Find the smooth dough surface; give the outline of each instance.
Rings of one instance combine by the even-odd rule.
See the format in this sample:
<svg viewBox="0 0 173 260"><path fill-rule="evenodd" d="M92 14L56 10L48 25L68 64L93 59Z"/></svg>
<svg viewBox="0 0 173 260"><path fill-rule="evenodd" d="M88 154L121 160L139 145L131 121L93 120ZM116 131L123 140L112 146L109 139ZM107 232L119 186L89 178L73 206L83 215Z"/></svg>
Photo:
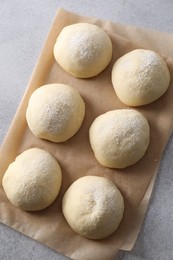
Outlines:
<svg viewBox="0 0 173 260"><path fill-rule="evenodd" d="M3 177L2 184L7 197L11 203L15 206L27 211L35 211L43 209L51 205L58 195L61 185L62 179L62 175L61 170L59 164L56 160L51 154L44 150L37 148L32 148L25 151L16 157L15 161L10 164L8 168Z"/></svg>
<svg viewBox="0 0 173 260"><path fill-rule="evenodd" d="M126 54L118 59L115 63L112 70L112 81L114 89L119 99L125 104L129 106L138 106L148 104L156 100L162 96L167 90L169 86L170 80L170 73L166 64L164 60L156 53L150 50L136 49Z"/></svg>
<svg viewBox="0 0 173 260"><path fill-rule="evenodd" d="M62 205L62 210L65 217L68 223L75 232L85 237L92 239L100 239L105 238L109 236L116 231L122 219L124 210L124 201L122 196L120 192L113 182L108 179L102 177L92 176L86 176L80 178L72 184L66 192L63 198Z"/></svg>
<svg viewBox="0 0 173 260"><path fill-rule="evenodd" d="M63 142L67 140L73 136L80 128L84 118L85 112L85 105L83 100L78 91L71 87L63 84L48 84L50 85L45 85L35 90L32 95L31 95L26 113L26 117L28 125L33 134L38 137L49 140L53 142Z"/></svg>
<svg viewBox="0 0 173 260"><path fill-rule="evenodd" d="M60 66L66 71L76 77L82 78L86 78L94 76L98 74L106 68L110 62L112 57L112 43L109 37L105 31L100 27L92 24L86 23L77 23L64 27L60 33L58 37L54 46L54 51L53 49L55 59Z"/></svg>
<svg viewBox="0 0 173 260"><path fill-rule="evenodd" d="M90 143L96 158L100 164L106 167L115 168L124 168L135 163L141 159L144 155L147 149L149 144L150 130L149 125L146 119L142 114L137 111L133 109L118 109L116 110L110 111L97 117L92 124L90 128L89 133Z"/></svg>

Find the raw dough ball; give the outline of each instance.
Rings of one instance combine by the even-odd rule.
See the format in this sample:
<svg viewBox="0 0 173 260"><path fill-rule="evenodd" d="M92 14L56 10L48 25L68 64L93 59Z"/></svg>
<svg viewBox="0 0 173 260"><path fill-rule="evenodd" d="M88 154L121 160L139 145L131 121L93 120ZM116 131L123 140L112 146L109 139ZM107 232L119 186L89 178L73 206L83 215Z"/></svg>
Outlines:
<svg viewBox="0 0 173 260"><path fill-rule="evenodd" d="M118 110L113 110L101 115L95 119L90 128L89 132L90 142L96 158L103 166L113 168L124 168L135 163L141 159L144 155L148 147L149 143L149 139L150 131L148 123L145 117L140 113L135 110L131 109L120 109Z"/></svg>
<svg viewBox="0 0 173 260"><path fill-rule="evenodd" d="M98 74L105 69L110 62L112 57L112 44L110 38L102 28L92 24L86 23L77 23L64 27L58 37L56 42L54 46L54 56L57 62L64 70L76 77L82 78L86 78L94 76Z"/></svg>
<svg viewBox="0 0 173 260"><path fill-rule="evenodd" d="M83 236L92 239L100 239L105 238L111 235L118 227L122 219L124 210L124 201L122 196L120 192L113 182L107 179L102 177L92 176L86 176L80 178L71 185L64 195L62 203L62 207L63 213L68 223L74 231Z"/></svg>
<svg viewBox="0 0 173 260"><path fill-rule="evenodd" d="M3 177L2 184L5 191L7 197L11 203L15 206L28 211L34 211L43 209L51 205L56 198L59 192L61 186L62 176L60 167L58 163L54 157L49 153L41 149L37 148L32 148L25 151L17 157L15 161L9 165L9 166Z"/></svg>
<svg viewBox="0 0 173 260"><path fill-rule="evenodd" d="M48 85L45 85L35 90L30 99L26 113L26 117L28 125L30 129L35 136L55 142L63 142L67 140L73 136L80 128L84 118L85 112L85 105L78 91L71 87L63 84L52 84Z"/></svg>
<svg viewBox="0 0 173 260"><path fill-rule="evenodd" d="M136 49L126 54L120 58L116 61L113 67L112 74L112 82L116 93L118 97L121 101L127 105L132 106L138 106L148 104L156 100L164 94L168 88L170 81L170 74L167 66L163 59L159 55L152 51L140 49Z"/></svg>

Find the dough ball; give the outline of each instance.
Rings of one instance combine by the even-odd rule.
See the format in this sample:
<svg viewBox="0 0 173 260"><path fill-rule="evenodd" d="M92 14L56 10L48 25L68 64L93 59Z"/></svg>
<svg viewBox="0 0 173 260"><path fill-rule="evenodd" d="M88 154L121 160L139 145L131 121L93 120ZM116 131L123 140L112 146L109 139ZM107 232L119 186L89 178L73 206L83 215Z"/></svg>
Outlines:
<svg viewBox="0 0 173 260"><path fill-rule="evenodd" d="M167 66L164 60L156 53L150 50L136 49L126 54L120 58L116 61L113 67L112 74L112 81L114 89L119 99L125 104L129 106L138 106L148 104L156 100L164 94L168 88L170 81L170 74Z"/></svg>
<svg viewBox="0 0 173 260"><path fill-rule="evenodd" d="M63 198L62 204L62 208L64 216L71 227L75 232L87 238L94 239L100 239L105 238L111 235L118 227L122 219L124 210L124 201L122 196L120 192L113 182L108 179L102 177L92 176L86 176L80 178L72 184L66 192Z"/></svg>
<svg viewBox="0 0 173 260"><path fill-rule="evenodd" d="M148 147L149 143L150 130L149 125L145 117L140 113L135 110L131 109L120 109L116 110L110 111L97 117L92 124L89 131L90 143L95 155L95 156L99 163L106 167L115 168L124 168L135 163L141 159L144 155Z"/></svg>
<svg viewBox="0 0 173 260"><path fill-rule="evenodd" d="M49 85L45 85L35 90L30 99L26 113L26 117L28 125L33 134L38 137L49 140L53 142L63 142L67 140L73 136L80 128L84 118L85 112L85 104L78 91L71 87L63 84L51 84Z"/></svg>
<svg viewBox="0 0 173 260"><path fill-rule="evenodd" d="M34 211L43 209L51 205L56 198L60 190L62 178L61 170L59 165L55 158L49 153L41 149L37 148L32 148L25 151L17 157L15 161L10 164L8 168L3 177L2 184L5 191L7 197L11 203L15 206L27 211Z"/></svg>
<svg viewBox="0 0 173 260"><path fill-rule="evenodd" d="M82 78L86 78L94 76L98 74L105 69L110 62L112 57L112 42L107 34L102 28L92 24L86 23L77 23L64 27L60 33L58 37L54 46L54 56L58 64L66 71L72 75L76 77Z"/></svg>

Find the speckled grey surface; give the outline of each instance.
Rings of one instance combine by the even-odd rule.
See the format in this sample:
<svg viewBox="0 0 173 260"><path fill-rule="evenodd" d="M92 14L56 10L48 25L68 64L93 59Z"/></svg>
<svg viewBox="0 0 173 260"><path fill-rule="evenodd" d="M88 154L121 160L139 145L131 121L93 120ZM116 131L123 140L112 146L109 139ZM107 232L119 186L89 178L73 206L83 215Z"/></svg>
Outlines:
<svg viewBox="0 0 173 260"><path fill-rule="evenodd" d="M173 32L172 14L173 8L173 0L141 0L137 1L133 0L94 0L83 1L71 0L52 0L48 1L44 0L1 0L0 3L0 142L2 142L22 97L51 25L58 8L62 7L68 10L89 16L94 16L105 19L109 19L113 21L168 32ZM164 260L173 260L173 205L172 201L173 195L173 140L170 140L163 157L156 183L149 207L137 241L134 248L130 253L124 252L120 252L117 260L139 260L143 259ZM0 260L42 260L67 259L54 251L19 233L1 224L0 227Z"/></svg>

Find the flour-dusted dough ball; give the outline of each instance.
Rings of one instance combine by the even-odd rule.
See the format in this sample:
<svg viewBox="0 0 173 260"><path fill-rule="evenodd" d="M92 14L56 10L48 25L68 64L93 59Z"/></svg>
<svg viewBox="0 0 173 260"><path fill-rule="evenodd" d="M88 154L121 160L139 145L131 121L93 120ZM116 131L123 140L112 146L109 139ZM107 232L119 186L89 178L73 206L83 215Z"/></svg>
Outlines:
<svg viewBox="0 0 173 260"><path fill-rule="evenodd" d="M141 159L144 155L147 149L149 144L150 130L149 125L146 119L142 114L137 111L133 109L120 109L116 110L110 111L97 117L92 124L89 131L90 143L96 158L99 163L106 167L115 168L124 168L135 163Z"/></svg>
<svg viewBox="0 0 173 260"><path fill-rule="evenodd" d="M85 237L92 239L100 239L105 238L111 235L118 227L122 219L124 210L124 201L122 196L120 192L113 182L108 179L102 177L92 176L86 176L80 178L72 184L66 192L63 198L62 205L62 209L64 216L68 223L75 232Z"/></svg>
<svg viewBox="0 0 173 260"><path fill-rule="evenodd" d="M86 23L77 23L64 27L60 33L58 37L54 46L54 56L58 64L66 71L76 77L82 78L86 78L94 76L98 74L105 69L110 62L112 57L112 43L109 37L105 31L100 27L92 24Z"/></svg>
<svg viewBox="0 0 173 260"><path fill-rule="evenodd" d="M35 90L32 95L31 95L26 113L26 117L28 125L33 134L38 137L49 140L53 142L63 142L67 140L73 136L80 128L84 118L85 112L85 105L83 100L78 91L71 87L63 84L48 84L50 85L45 85Z"/></svg>
<svg viewBox="0 0 173 260"><path fill-rule="evenodd" d="M113 86L118 97L123 103L129 106L138 106L148 104L158 99L165 93L168 88L170 81L170 74L167 66L164 60L156 53L150 50L136 49L126 54L120 58L116 61L113 67L112 74L112 80Z"/></svg>
<svg viewBox="0 0 173 260"><path fill-rule="evenodd" d="M15 206L27 211L34 211L43 209L51 205L58 195L61 185L62 179L62 175L61 170L59 164L56 160L51 154L44 150L37 148L32 148L25 151L16 157L15 161L10 164L8 168L3 177L2 184L5 191L7 197L11 203Z"/></svg>

